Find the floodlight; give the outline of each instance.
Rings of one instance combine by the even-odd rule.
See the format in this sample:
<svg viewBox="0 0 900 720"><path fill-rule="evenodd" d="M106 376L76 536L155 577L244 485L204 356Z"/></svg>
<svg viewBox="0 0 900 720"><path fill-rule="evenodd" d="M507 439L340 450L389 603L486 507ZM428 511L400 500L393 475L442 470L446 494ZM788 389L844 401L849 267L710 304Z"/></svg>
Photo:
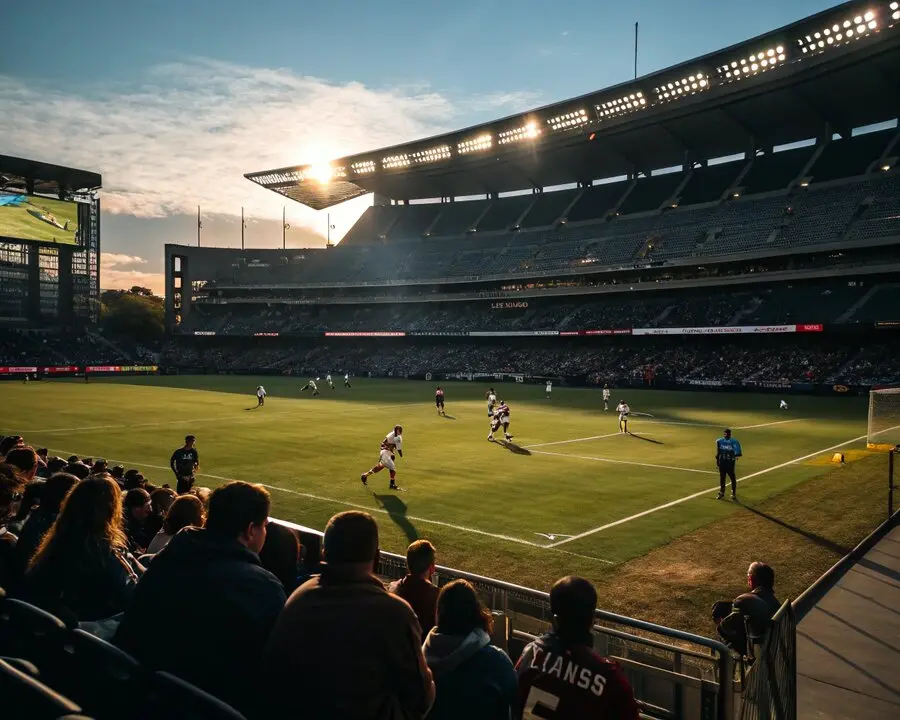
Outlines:
<svg viewBox="0 0 900 720"><path fill-rule="evenodd" d="M895 21L900 20L900 2L891 2L890 9L892 12L891 18Z"/></svg>
<svg viewBox="0 0 900 720"><path fill-rule="evenodd" d="M413 162L418 163L425 163L449 159L451 156L450 146L446 145L413 152L411 156Z"/></svg>
<svg viewBox="0 0 900 720"><path fill-rule="evenodd" d="M779 44L751 53L747 57L737 59L724 63L716 69L720 80L730 82L746 76L752 75L772 69L786 62L785 46ZM812 43L816 42L814 38L807 36L808 41ZM821 41L824 47L824 40Z"/></svg>
<svg viewBox="0 0 900 720"><path fill-rule="evenodd" d="M536 138L540 133L540 129L534 121L527 121L524 125L507 130L499 133L499 144L506 144Z"/></svg>
<svg viewBox="0 0 900 720"><path fill-rule="evenodd" d="M609 119L615 117L625 115L641 109L647 106L647 101L642 91L637 91L620 97L610 99L602 102L594 107L600 120Z"/></svg>
<svg viewBox="0 0 900 720"><path fill-rule="evenodd" d="M405 167L410 164L409 155L405 154L400 154L391 156L387 156L382 159L382 167L390 169L393 168Z"/></svg>
<svg viewBox="0 0 900 720"><path fill-rule="evenodd" d="M309 179L314 180L322 184L327 184L332 178L334 174L334 170L330 164L318 164L307 167L304 173L305 179Z"/></svg>
<svg viewBox="0 0 900 720"><path fill-rule="evenodd" d="M863 13L834 23L830 26L797 39L797 44L803 54L816 54L830 47L848 42L852 40L867 36L879 28L878 18L874 11L870 10ZM900 19L900 3L894 2L891 7L898 6L893 19Z"/></svg>
<svg viewBox="0 0 900 720"><path fill-rule="evenodd" d="M358 175L367 174L375 171L376 167L375 162L371 160L364 161L352 162L350 167L354 173Z"/></svg>
<svg viewBox="0 0 900 720"><path fill-rule="evenodd" d="M458 143L457 148L459 154L464 154L491 149L493 142L493 137L488 133L486 133Z"/></svg>
<svg viewBox="0 0 900 720"><path fill-rule="evenodd" d="M662 84L654 89L658 102L668 102L677 98L703 91L709 88L709 80L707 74L700 72Z"/></svg>
<svg viewBox="0 0 900 720"><path fill-rule="evenodd" d="M547 124L554 130L566 130L582 126L589 122L587 111L583 109L568 112L552 118L547 119Z"/></svg>

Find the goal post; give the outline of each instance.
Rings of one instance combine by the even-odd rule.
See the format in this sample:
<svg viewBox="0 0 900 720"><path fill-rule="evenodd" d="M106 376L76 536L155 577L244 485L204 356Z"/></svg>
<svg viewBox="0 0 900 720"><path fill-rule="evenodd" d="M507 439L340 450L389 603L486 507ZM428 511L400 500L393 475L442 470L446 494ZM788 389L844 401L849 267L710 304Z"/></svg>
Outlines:
<svg viewBox="0 0 900 720"><path fill-rule="evenodd" d="M900 387L870 390L867 435L867 448L875 450L888 451L900 445Z"/></svg>

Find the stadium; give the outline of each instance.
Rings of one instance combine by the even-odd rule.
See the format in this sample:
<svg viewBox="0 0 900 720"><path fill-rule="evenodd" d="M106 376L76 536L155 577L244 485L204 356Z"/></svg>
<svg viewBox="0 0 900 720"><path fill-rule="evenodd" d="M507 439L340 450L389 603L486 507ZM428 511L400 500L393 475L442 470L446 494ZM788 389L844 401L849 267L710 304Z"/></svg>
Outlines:
<svg viewBox="0 0 900 720"><path fill-rule="evenodd" d="M722 50L599 91L450 133L315 164L248 172L245 179L317 211L369 194L373 201L339 244L320 249L236 249L172 243L165 246L165 340L160 347L99 331L100 176L1 156L0 170L11 207L34 195L80 199L73 245L55 240L57 214L36 217L42 236L0 243L4 336L0 350L7 432L60 458L97 458L138 471L153 486L172 482L169 452L194 434L204 459L195 471L197 486L216 488L234 479L263 484L270 496L272 524L292 529L302 544L306 571L319 567L324 529L336 512L362 509L378 521L381 578L403 578L407 545L426 538L438 549L435 585L469 579L495 617L492 639L514 658L553 621L547 589L563 575L587 577L598 592L594 648L621 663L643 718L789 718L823 698L797 678L798 621L813 634L817 608L841 576L895 526L892 465L900 434L900 5L850 2ZM762 559L777 569L782 606L755 654L734 653L709 619L709 607L733 593L750 563ZM730 486L717 465L725 428L738 440L737 476ZM9 625L38 626L6 601L0 608L0 650L17 638ZM869 663L868 651L847 647L848 663ZM896 697L880 686L870 697L896 707ZM401 448L381 440L402 425ZM110 709L95 697L81 698L100 715Z"/></svg>

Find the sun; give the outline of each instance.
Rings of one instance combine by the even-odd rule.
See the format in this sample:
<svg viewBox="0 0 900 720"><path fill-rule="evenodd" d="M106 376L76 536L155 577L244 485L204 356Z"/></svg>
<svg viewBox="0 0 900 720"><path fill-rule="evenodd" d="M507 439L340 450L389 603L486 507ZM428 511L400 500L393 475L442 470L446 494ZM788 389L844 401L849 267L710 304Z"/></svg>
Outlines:
<svg viewBox="0 0 900 720"><path fill-rule="evenodd" d="M322 184L327 184L333 178L334 171L330 164L324 163L314 164L307 169L305 174L310 178Z"/></svg>

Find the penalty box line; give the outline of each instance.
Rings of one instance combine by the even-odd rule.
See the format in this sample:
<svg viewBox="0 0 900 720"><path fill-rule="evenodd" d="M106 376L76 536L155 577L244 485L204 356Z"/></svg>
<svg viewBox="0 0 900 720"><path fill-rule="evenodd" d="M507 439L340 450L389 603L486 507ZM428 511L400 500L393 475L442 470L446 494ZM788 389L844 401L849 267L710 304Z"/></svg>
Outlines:
<svg viewBox="0 0 900 720"><path fill-rule="evenodd" d="M520 538L455 524L447 522L409 515L403 515L408 520L447 528L470 534L474 534L524 545L535 548L549 550L554 549L552 545L538 543ZM385 509L311 493L303 492L264 483L258 483L264 487L296 496L390 516L395 514ZM109 458L108 462L112 462L163 470L172 470L168 467L156 465L140 461ZM554 550L558 552L615 566L616 562L604 559L563 550ZM200 477L205 477L221 481L238 480L240 478L232 478L206 473L196 473ZM68 455L82 454L59 448L51 448L55 451Z"/></svg>
<svg viewBox="0 0 900 720"><path fill-rule="evenodd" d="M655 513L708 494L720 488L716 486L660 505L641 512L606 524L550 544L546 547L553 548L588 537L606 530ZM837 444L755 472L738 479L739 483L826 453L867 438L867 434ZM890 430L900 428L899 424Z"/></svg>
<svg viewBox="0 0 900 720"><path fill-rule="evenodd" d="M614 464L629 465L645 467L703 474L717 474L715 471L684 467L624 460L591 456L576 455L567 453L562 453L540 450L532 450L533 453L566 458L572 458Z"/></svg>

